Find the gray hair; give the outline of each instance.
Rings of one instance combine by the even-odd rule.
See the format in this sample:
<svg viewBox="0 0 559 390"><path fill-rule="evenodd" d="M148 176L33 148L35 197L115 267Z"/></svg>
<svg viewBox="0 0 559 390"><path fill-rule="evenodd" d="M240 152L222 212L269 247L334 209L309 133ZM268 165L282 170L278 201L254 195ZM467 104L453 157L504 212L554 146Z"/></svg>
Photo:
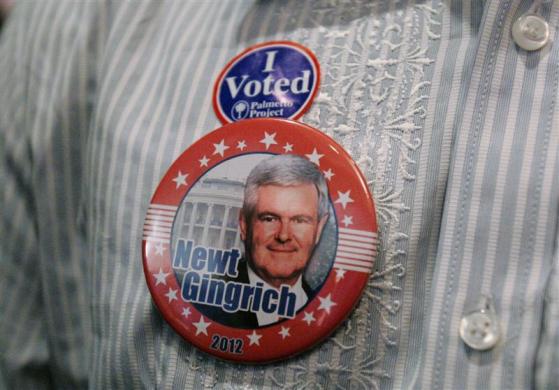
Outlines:
<svg viewBox="0 0 559 390"><path fill-rule="evenodd" d="M317 190L318 196L318 221L328 214L329 206L328 189L324 176L315 164L305 158L295 155L276 155L262 161L254 167L247 178L244 193L243 212L248 221L252 217L257 203L257 189L262 186L270 185L287 186L306 184L313 184Z"/></svg>

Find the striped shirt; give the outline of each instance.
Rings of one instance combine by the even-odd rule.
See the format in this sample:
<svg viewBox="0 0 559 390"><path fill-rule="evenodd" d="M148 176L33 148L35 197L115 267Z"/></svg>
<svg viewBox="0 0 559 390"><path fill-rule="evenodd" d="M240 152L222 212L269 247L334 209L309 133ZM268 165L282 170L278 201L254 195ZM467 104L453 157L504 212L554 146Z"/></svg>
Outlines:
<svg viewBox="0 0 559 390"><path fill-rule="evenodd" d="M559 263L558 236L559 176L559 1L546 1L538 11L551 27L550 45L529 53L517 47L511 36L512 23L532 6L529 0L325 1L57 1L18 1L0 36L0 388L91 388L95 389L176 388L220 388L484 389L559 388ZM308 353L266 366L228 364L200 353L171 330L153 304L143 276L141 248L142 224L152 194L165 170L186 147L219 125L211 106L211 85L227 61L250 45L271 40L292 40L315 52L322 68L321 89L310 110L300 120L335 138L356 159L376 200L381 249L367 288L356 310L335 334ZM467 347L459 335L460 320L486 298L491 301L501 338L493 349L477 351Z"/></svg>

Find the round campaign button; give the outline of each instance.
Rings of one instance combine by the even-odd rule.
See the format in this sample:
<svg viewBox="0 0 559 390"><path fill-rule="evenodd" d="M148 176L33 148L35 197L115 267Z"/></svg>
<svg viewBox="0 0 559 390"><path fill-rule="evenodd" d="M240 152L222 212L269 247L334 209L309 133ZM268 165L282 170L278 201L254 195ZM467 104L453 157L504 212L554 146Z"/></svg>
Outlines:
<svg viewBox="0 0 559 390"><path fill-rule="evenodd" d="M217 116L223 124L251 118L269 118L274 117L292 119L297 119L307 111L319 87L320 77L319 64L314 54L307 48L294 42L286 41L275 41L260 44L250 47L232 59L224 68L215 83L213 94L213 105Z"/></svg>
<svg viewBox="0 0 559 390"><path fill-rule="evenodd" d="M173 163L158 186L149 205L143 229L143 263L147 284L156 305L171 327L185 339L202 350L219 358L252 363L267 362L290 357L311 347L327 337L350 313L364 290L377 253L378 238L374 204L362 174L344 149L321 132L301 123L280 119L253 119L225 125L198 140Z"/></svg>

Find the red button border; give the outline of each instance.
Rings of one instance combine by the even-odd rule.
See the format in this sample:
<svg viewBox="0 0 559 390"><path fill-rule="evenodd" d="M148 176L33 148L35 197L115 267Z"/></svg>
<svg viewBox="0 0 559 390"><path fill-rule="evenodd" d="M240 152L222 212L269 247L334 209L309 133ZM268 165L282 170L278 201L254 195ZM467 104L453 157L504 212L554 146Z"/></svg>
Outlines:
<svg viewBox="0 0 559 390"><path fill-rule="evenodd" d="M357 303L366 285L377 254L378 238L374 203L365 180L355 163L343 148L323 133L307 125L288 120L267 118L245 120L225 125L203 137L181 154L168 170L152 197L144 225L142 246L143 264L147 284L156 305L171 327L185 339L202 350L222 359L250 363L263 363L287 358L306 350L323 340L345 320ZM293 318L263 328L243 329L224 326L200 314L193 305L180 299L180 283L174 277L170 252L172 229L168 229L168 222L174 219L184 198L194 183L208 171L224 160L251 153L285 154L285 152L306 157L318 164L327 179L330 198L336 214L338 233L338 246L333 266L320 290L312 300ZM243 354L211 350L212 334L243 340ZM367 255L352 256L354 247Z"/></svg>

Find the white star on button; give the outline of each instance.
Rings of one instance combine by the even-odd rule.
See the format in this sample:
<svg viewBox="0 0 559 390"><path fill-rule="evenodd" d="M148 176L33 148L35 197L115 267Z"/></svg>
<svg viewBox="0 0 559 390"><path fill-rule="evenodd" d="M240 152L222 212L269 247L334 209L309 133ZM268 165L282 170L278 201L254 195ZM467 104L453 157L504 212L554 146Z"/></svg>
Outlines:
<svg viewBox="0 0 559 390"><path fill-rule="evenodd" d="M459 332L464 343L474 350L483 351L493 348L497 343L499 339L499 329L496 317L489 312L484 310L478 310L466 315L461 319Z"/></svg>
<svg viewBox="0 0 559 390"><path fill-rule="evenodd" d="M205 322L203 316L201 316L199 321L193 323L196 329L196 336L202 333L208 336L207 329L210 326L211 322Z"/></svg>
<svg viewBox="0 0 559 390"><path fill-rule="evenodd" d="M525 50L530 51L538 50L545 46L549 41L549 27L545 19L539 15L530 13L522 16L515 21L512 28L512 35L514 40L519 47Z"/></svg>
<svg viewBox="0 0 559 390"><path fill-rule="evenodd" d="M229 149L229 146L225 145L224 140L223 138L218 144L213 144L215 148L215 150L213 154L218 154L223 157L225 152L225 150Z"/></svg>
<svg viewBox="0 0 559 390"><path fill-rule="evenodd" d="M306 323L310 326L312 322L316 320L312 312L304 312L304 317L302 321L306 322Z"/></svg>
<svg viewBox="0 0 559 390"><path fill-rule="evenodd" d="M206 156L205 154L202 158L203 159L198 160L200 163L200 167L206 167L208 166L208 162L210 161Z"/></svg>
<svg viewBox="0 0 559 390"><path fill-rule="evenodd" d="M286 143L283 147L285 153L292 152L293 150L293 145L288 143Z"/></svg>
<svg viewBox="0 0 559 390"><path fill-rule="evenodd" d="M353 200L350 196L351 189L347 191L342 193L343 192L338 191L338 196L339 198L334 202L337 203L341 203L344 211L348 203L352 203L354 201Z"/></svg>
<svg viewBox="0 0 559 390"><path fill-rule="evenodd" d="M188 174L182 174L182 172L180 170L177 175L174 179L172 179L176 184L176 189L183 185L187 186L186 180L186 176L187 178Z"/></svg>
<svg viewBox="0 0 559 390"><path fill-rule="evenodd" d="M325 178L329 181L331 181L332 177L336 175L331 171L333 170L329 169L325 171L323 171L323 173Z"/></svg>
<svg viewBox="0 0 559 390"><path fill-rule="evenodd" d="M314 148L312 153L310 154L306 154L305 156L312 162L319 166L320 164L320 159L324 156L323 154L319 154L316 148Z"/></svg>
<svg viewBox="0 0 559 390"><path fill-rule="evenodd" d="M277 144L277 142L275 140L276 133L270 134L269 135L266 131L265 134L264 139L263 139L259 142L265 144L266 148L267 151L271 145Z"/></svg>
<svg viewBox="0 0 559 390"><path fill-rule="evenodd" d="M331 299L331 294L328 294L325 298L319 297L320 303L319 310L325 310L329 315L332 307L337 305L337 303L333 302Z"/></svg>
<svg viewBox="0 0 559 390"><path fill-rule="evenodd" d="M166 277L171 273L165 273L163 272L161 267L160 266L159 273L155 274L151 274L155 277L156 281L156 286L160 284L162 284L166 285ZM175 299L176 297L176 292L175 294Z"/></svg>
<svg viewBox="0 0 559 390"><path fill-rule="evenodd" d="M178 290L170 288L168 292L164 295L168 298L168 301L169 303L173 301L173 300L177 300L177 294Z"/></svg>
<svg viewBox="0 0 559 390"><path fill-rule="evenodd" d="M282 326L280 331L277 333L280 334L282 337L282 339L286 339L285 338L290 336L290 328Z"/></svg>
<svg viewBox="0 0 559 390"><path fill-rule="evenodd" d="M247 148L246 141L244 140L240 140L242 141L238 141L237 146L236 148L242 151L246 148Z"/></svg>
<svg viewBox="0 0 559 390"><path fill-rule="evenodd" d="M191 312L190 308L188 307L184 308L183 307L182 314L180 314L186 318L188 318L190 316Z"/></svg>
<svg viewBox="0 0 559 390"><path fill-rule="evenodd" d="M345 215L342 222L346 228L350 225L353 224L353 217L351 216Z"/></svg>
<svg viewBox="0 0 559 390"><path fill-rule="evenodd" d="M247 336L249 339L250 340L249 345L255 345L253 344L260 345L260 339L262 336L261 334L257 334L256 331L253 331L253 333Z"/></svg>
<svg viewBox="0 0 559 390"><path fill-rule="evenodd" d="M344 278L346 271L347 270L340 269L336 269L336 282Z"/></svg>
<svg viewBox="0 0 559 390"><path fill-rule="evenodd" d="M164 244L160 243L158 243L155 247L155 251L157 255L163 256L165 249L165 248Z"/></svg>

